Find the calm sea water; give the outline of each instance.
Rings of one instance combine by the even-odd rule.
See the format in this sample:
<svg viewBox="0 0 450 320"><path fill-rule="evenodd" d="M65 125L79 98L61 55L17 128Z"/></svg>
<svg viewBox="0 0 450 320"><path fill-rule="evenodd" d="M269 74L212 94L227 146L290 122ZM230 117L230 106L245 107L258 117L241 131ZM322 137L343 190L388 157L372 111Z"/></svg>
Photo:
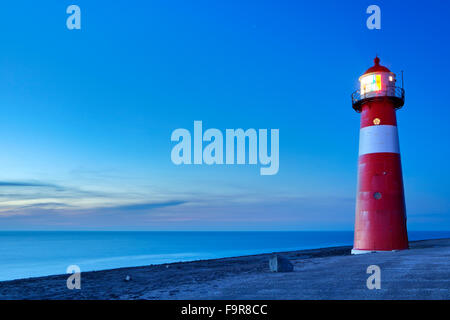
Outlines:
<svg viewBox="0 0 450 320"><path fill-rule="evenodd" d="M23 278L65 273L68 266L74 264L79 266L82 271L100 270L113 268L205 259L290 250L294 250L346 245L351 245L353 240L353 232L341 232L0 232L0 281ZM450 238L450 231L434 232L426 232L414 231L409 233L410 240L417 240L435 238Z"/></svg>

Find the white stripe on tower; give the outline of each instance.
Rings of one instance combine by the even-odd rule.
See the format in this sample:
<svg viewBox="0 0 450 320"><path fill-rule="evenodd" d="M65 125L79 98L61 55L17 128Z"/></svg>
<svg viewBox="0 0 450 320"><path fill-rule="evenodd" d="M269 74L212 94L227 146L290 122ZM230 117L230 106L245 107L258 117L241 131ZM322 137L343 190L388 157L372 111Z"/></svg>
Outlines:
<svg viewBox="0 0 450 320"><path fill-rule="evenodd" d="M360 137L359 152L359 156L367 154L376 153L400 153L399 146L399 142L397 126L389 125L375 125L366 127L360 129Z"/></svg>

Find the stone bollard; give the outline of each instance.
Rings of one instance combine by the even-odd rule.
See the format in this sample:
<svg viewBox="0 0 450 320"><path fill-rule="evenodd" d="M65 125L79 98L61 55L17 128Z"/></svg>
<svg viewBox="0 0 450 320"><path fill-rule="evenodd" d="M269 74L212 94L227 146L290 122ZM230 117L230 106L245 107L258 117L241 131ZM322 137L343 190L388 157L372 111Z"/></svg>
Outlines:
<svg viewBox="0 0 450 320"><path fill-rule="evenodd" d="M277 255L275 255L269 259L269 267L271 272L292 272L293 270L293 265L287 258Z"/></svg>

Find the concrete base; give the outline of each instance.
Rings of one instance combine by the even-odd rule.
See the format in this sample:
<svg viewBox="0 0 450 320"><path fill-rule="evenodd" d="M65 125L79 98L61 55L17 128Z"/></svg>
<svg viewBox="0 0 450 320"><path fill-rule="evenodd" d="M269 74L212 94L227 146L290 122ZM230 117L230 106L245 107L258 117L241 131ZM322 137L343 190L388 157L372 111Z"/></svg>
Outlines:
<svg viewBox="0 0 450 320"><path fill-rule="evenodd" d="M402 251L400 250L368 250L352 249L350 253L355 255L362 254L373 253L380 252L393 252ZM402 250L406 250L408 249L404 249Z"/></svg>

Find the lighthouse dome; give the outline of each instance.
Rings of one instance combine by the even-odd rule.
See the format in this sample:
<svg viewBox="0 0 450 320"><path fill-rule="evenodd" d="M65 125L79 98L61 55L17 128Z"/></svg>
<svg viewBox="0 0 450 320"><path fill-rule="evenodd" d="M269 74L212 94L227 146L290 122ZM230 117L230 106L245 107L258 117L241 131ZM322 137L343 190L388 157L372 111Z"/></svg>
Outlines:
<svg viewBox="0 0 450 320"><path fill-rule="evenodd" d="M361 107L363 103L379 99L384 99L387 97L394 102L396 108L400 108L404 103L404 92L403 88L396 87L396 75L393 73L386 67L380 65L380 58L375 57L373 66L368 69L359 79L360 85L360 89L356 91L352 94L352 103L353 107L356 111L361 112Z"/></svg>
<svg viewBox="0 0 450 320"><path fill-rule="evenodd" d="M377 55L374 60L374 66L370 67L364 74L366 74L376 72L391 72L387 67L380 65L380 60Z"/></svg>

